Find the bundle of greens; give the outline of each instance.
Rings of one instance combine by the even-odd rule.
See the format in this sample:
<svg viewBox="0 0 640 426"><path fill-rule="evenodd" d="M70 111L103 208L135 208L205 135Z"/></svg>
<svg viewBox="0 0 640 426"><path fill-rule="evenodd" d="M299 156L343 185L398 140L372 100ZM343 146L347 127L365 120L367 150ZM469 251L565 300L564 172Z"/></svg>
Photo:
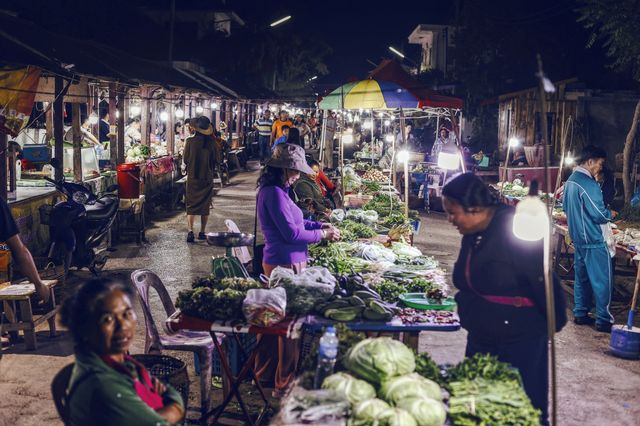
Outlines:
<svg viewBox="0 0 640 426"><path fill-rule="evenodd" d="M390 303L398 302L400 301L399 297L404 294L409 293L426 293L430 295L438 296L439 292L434 291L441 288L431 281L425 278L415 278L402 280L387 278L381 283L372 286L375 291L379 293L383 300Z"/></svg>
<svg viewBox="0 0 640 426"><path fill-rule="evenodd" d="M242 310L242 304L248 290L262 287L258 282L252 279L240 278L228 278L218 279L214 277L198 278L192 283L192 289L180 291L176 301L176 307L187 315L211 321L217 320L240 319L244 318Z"/></svg>
<svg viewBox="0 0 640 426"><path fill-rule="evenodd" d="M408 220L406 215L401 211L394 211L382 219L381 223L382 225L390 228L394 226L399 225L408 224Z"/></svg>
<svg viewBox="0 0 640 426"><path fill-rule="evenodd" d="M309 253L311 258L310 263L313 266L322 266L326 268L333 274L341 274L364 271L370 263L362 259L352 256L354 248L350 243L339 243L325 244L322 243L309 246Z"/></svg>
<svg viewBox="0 0 640 426"><path fill-rule="evenodd" d="M478 378L489 380L493 380L505 382L515 382L520 385L521 383L521 378L518 370L513 367L508 363L500 362L496 356L487 354L480 354L478 353L470 358L466 358L461 362L455 366L447 370L447 379L451 382L467 380L472 380Z"/></svg>
<svg viewBox="0 0 640 426"><path fill-rule="evenodd" d="M354 241L361 238L371 238L377 235L376 231L371 227L363 223L358 223L351 220L344 220L344 221L336 225L340 229L341 233L341 239L344 241Z"/></svg>
<svg viewBox="0 0 640 426"><path fill-rule="evenodd" d="M360 189L360 191L364 194L371 194L371 195L375 194L380 191L382 187L381 187L380 183L376 182L364 182Z"/></svg>
<svg viewBox="0 0 640 426"><path fill-rule="evenodd" d="M385 217L389 216L393 212L402 212L403 207L398 196L394 194L376 194L363 208L366 210L372 210L377 212L381 217ZM384 222L382 224L386 226Z"/></svg>
<svg viewBox="0 0 640 426"><path fill-rule="evenodd" d="M416 367L415 372L420 375L437 383L441 386L444 386L446 383L441 369L435 361L430 357L428 353L418 353L414 352Z"/></svg>
<svg viewBox="0 0 640 426"><path fill-rule="evenodd" d="M540 424L540 411L535 409L521 386L513 381L488 380L481 378L450 382L449 387L451 394L449 401L449 417L452 423L458 426L497 425L532 426Z"/></svg>

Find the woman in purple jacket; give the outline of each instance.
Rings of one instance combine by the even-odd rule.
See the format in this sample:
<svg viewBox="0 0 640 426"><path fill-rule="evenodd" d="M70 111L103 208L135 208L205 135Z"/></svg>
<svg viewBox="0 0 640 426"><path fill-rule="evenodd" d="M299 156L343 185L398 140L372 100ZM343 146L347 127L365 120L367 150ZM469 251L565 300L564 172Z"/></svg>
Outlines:
<svg viewBox="0 0 640 426"><path fill-rule="evenodd" d="M289 268L298 273L306 267L308 244L318 243L322 240L337 241L340 237L340 231L330 224L304 220L302 212L288 195L289 188L299 177L301 172L309 174L314 173L306 162L304 148L290 144L282 144L276 148L273 156L267 163L258 181L257 212L265 243L263 258L263 268L265 275L269 276L275 267L279 266ZM264 335L261 349L256 359L256 371L262 382L268 385L273 381L275 385L274 394L280 394L292 380L299 355L297 342L281 337Z"/></svg>

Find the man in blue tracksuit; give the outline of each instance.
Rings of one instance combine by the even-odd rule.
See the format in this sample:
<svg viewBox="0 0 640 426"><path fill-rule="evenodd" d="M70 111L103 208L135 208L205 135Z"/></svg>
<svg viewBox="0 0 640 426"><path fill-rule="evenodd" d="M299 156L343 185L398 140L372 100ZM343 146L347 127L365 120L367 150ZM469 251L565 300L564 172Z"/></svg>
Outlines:
<svg viewBox="0 0 640 426"><path fill-rule="evenodd" d="M589 325L595 322L588 314L592 306L592 298L595 298L596 310L596 330L603 332L610 332L613 320L609 307L611 300L613 281L610 253L604 237L602 225L606 225L612 218L612 213L604 206L602 190L594 178L603 167L606 157L605 151L595 146L587 146L582 151L578 165L564 186L563 207L567 216L570 236L575 250L574 257L575 280L574 285L574 322L579 325Z"/></svg>

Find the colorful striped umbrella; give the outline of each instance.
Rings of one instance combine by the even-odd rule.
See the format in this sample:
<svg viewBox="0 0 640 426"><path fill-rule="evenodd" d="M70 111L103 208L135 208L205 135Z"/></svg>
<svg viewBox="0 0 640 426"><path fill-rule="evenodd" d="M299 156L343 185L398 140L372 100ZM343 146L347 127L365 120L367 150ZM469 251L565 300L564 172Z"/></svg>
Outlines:
<svg viewBox="0 0 640 426"><path fill-rule="evenodd" d="M348 83L337 88L321 100L319 104L320 109L330 110L339 109L372 109L377 110L381 109L414 108L418 108L419 104L419 99L407 90L394 82L374 80L369 79L356 82Z"/></svg>

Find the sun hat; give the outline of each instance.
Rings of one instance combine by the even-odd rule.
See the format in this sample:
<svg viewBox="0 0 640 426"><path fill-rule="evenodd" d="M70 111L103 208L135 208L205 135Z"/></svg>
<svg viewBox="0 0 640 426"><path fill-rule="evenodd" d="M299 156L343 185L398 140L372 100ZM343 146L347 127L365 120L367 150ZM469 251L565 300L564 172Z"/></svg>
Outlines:
<svg viewBox="0 0 640 426"><path fill-rule="evenodd" d="M213 128L208 118L204 116L201 116L196 119L190 119L189 124L191 128L195 131L204 135L211 135L213 132Z"/></svg>
<svg viewBox="0 0 640 426"><path fill-rule="evenodd" d="M267 166L279 168L291 169L299 171L306 174L315 174L311 168L307 163L304 149L298 145L284 143L277 146L276 147L272 157L266 164Z"/></svg>

